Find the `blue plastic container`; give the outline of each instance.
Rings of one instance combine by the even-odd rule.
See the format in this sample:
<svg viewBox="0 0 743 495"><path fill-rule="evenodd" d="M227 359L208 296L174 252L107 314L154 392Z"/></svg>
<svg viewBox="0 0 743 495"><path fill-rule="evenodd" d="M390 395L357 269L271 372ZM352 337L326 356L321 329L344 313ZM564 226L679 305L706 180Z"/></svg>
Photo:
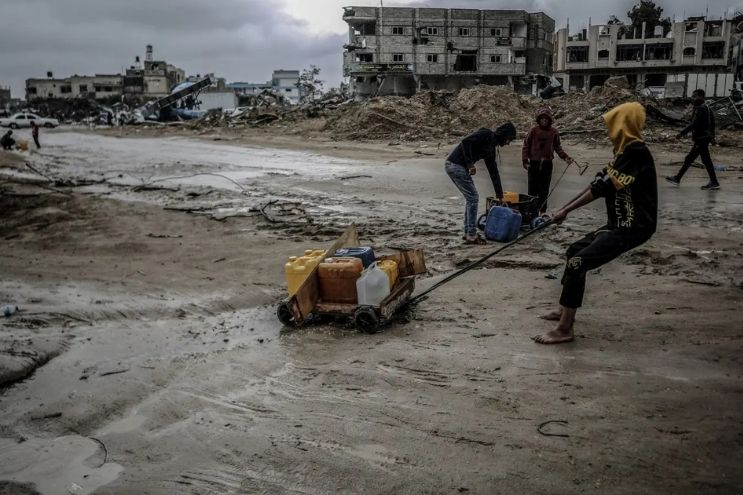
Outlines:
<svg viewBox="0 0 743 495"><path fill-rule="evenodd" d="M336 251L333 256L336 257L353 257L361 259L364 268L369 267L375 260L375 255L373 249L370 247L355 247L353 248L342 248Z"/></svg>
<svg viewBox="0 0 743 495"><path fill-rule="evenodd" d="M510 242L518 237L522 221L522 215L508 207L502 206L494 206L489 211L484 221L484 232L487 239L500 242Z"/></svg>

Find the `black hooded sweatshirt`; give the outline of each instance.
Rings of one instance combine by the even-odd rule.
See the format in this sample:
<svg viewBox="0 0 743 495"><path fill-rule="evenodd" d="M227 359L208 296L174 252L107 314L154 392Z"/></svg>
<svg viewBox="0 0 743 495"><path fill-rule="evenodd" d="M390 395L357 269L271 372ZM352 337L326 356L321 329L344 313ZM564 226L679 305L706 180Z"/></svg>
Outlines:
<svg viewBox="0 0 743 495"><path fill-rule="evenodd" d="M516 128L510 121L493 130L482 128L467 136L454 148L448 157L446 161L469 168L481 159L485 161L497 197L503 197L503 190L496 160L496 146L502 146L508 141L516 138Z"/></svg>

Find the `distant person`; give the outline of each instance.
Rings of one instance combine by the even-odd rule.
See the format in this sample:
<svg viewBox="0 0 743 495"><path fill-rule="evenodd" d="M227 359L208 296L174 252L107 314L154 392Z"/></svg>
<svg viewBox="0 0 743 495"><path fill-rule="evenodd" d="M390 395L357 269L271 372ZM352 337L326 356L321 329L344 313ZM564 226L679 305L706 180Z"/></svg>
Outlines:
<svg viewBox="0 0 743 495"><path fill-rule="evenodd" d="M464 228L464 239L466 244L486 244L485 240L477 234L476 222L478 214L479 196L472 177L476 172L475 163L482 159L485 163L498 199L503 199L503 192L496 157L496 147L508 145L516 136L516 128L510 121L493 130L484 127L465 137L452 151L446 161L445 168L446 172L464 197L465 201Z"/></svg>
<svg viewBox="0 0 743 495"><path fill-rule="evenodd" d="M547 204L552 176L554 157L555 153L563 160L569 163L573 163L573 159L562 149L558 130L552 126L553 118L551 111L547 108L542 108L537 115L537 125L531 128L527 134L522 147L522 155L523 167L528 171L528 194L537 197L540 208L540 213L545 213L547 209Z"/></svg>
<svg viewBox="0 0 743 495"><path fill-rule="evenodd" d="M34 121L31 121L32 136L35 143L37 149L40 149L39 136L39 128L38 124Z"/></svg>
<svg viewBox="0 0 743 495"><path fill-rule="evenodd" d="M16 141L12 138L13 131L9 129L3 136L0 140L0 144L4 150L11 150L15 147Z"/></svg>
<svg viewBox="0 0 743 495"><path fill-rule="evenodd" d="M107 124L111 128L114 124L113 114L110 112L106 112L106 116Z"/></svg>
<svg viewBox="0 0 743 495"><path fill-rule="evenodd" d="M560 224L570 212L603 196L605 201L608 220L607 224L571 245L567 251L567 260L562 282L563 287L558 310L544 316L543 319L559 321L556 329L532 338L539 344L556 344L573 341L574 337L574 325L577 309L582 305L587 273L613 260L622 254L646 242L655 233L657 222L657 181L654 160L642 137L646 116L644 107L637 102L621 104L603 115L609 136L614 145L614 160L598 174L592 183L570 202L555 213L552 220ZM608 305L607 311L617 311Z"/></svg>
<svg viewBox="0 0 743 495"><path fill-rule="evenodd" d="M694 108L691 123L677 135L677 139L681 139L686 134L691 131L692 135L693 145L686 157L683 165L675 176L669 176L664 179L675 185L679 185L683 176L691 166L697 157L700 157L705 167L710 180L707 184L701 187L702 190L718 190L720 187L708 147L715 141L715 120L714 115L705 102L705 91L698 89L692 93Z"/></svg>

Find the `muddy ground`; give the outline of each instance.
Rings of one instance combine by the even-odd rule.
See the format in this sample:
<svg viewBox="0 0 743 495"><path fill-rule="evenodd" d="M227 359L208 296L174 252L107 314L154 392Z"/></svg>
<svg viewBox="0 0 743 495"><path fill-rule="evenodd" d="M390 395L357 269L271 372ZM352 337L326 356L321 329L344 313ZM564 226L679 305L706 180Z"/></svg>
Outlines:
<svg viewBox="0 0 743 495"><path fill-rule="evenodd" d="M694 168L679 189L660 183L660 230L650 242L591 275L574 343L555 347L537 346L528 338L550 327L536 316L556 304L564 250L569 242L603 223L603 205L597 202L437 291L419 306L412 323L394 323L377 335L362 334L342 323L283 329L273 312L284 293L283 260L305 249L326 247L350 222L357 222L364 241L378 248L424 248L430 273L417 283L420 289L497 246L467 247L460 244L461 199L443 171L443 160L453 143L338 143L318 135L276 137L264 133L180 135L146 130L128 136L63 130L44 134L40 152L0 155L2 259L1 303L17 304L22 310L0 322L0 493L269 493L627 493L736 493L743 484L743 319L740 312L743 283L743 171L721 172L722 191L703 193L704 171ZM592 167L586 176L569 169L550 202L555 206L573 196L611 156L603 142L566 142L569 153ZM506 189L526 191L517 145L502 150L501 168ZM653 148L660 177L674 172L688 142L677 148ZM715 161L734 168L743 165L741 149L715 148ZM483 167L476 179L483 198L491 188Z"/></svg>

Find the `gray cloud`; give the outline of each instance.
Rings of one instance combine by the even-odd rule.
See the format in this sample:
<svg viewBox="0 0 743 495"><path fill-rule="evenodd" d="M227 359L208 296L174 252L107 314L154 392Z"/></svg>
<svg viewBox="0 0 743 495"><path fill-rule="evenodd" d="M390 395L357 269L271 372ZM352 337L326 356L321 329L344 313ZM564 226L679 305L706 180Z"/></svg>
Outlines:
<svg viewBox="0 0 743 495"><path fill-rule="evenodd" d="M119 72L133 63L135 55L143 55L145 44L155 45L155 56L182 67L190 74L213 72L230 80L266 81L274 68L303 68L315 63L322 68L322 77L332 86L341 81L342 46L346 40L346 33L313 36L306 21L288 16L283 12L284 0L221 0L214 2L194 0L5 0L2 9L3 27L0 31L0 85L11 85L15 96L23 96L25 78L43 77L48 69L58 76ZM431 0L415 4L421 6L473 8L513 8L545 12L555 18L559 27L570 17L571 28L579 29L591 17L594 23L604 22L612 13L622 17L635 1L631 0ZM703 15L708 4L693 0L665 0L666 15ZM727 8L737 6L743 10L743 3L720 0L709 0L709 15L718 16ZM339 2L314 0L318 8L340 17ZM363 0L361 4L377 3ZM392 0L384 5L394 5Z"/></svg>
<svg viewBox="0 0 743 495"><path fill-rule="evenodd" d="M23 96L26 78L45 76L47 69L60 77L75 74L116 73L132 64L136 55L144 56L145 44L154 44L156 57L182 67L190 74L213 72L230 80L267 81L276 68L297 69L316 64L323 68L323 78L336 85L341 81L342 45L347 40L344 34L317 36L310 35L305 21L287 16L281 12L282 3L251 0L221 0L214 2L199 0L128 0L124 2L108 0L22 0L3 5L2 18L26 21L6 24L0 32L0 46L3 52L0 64L0 85L11 85L14 96Z"/></svg>

